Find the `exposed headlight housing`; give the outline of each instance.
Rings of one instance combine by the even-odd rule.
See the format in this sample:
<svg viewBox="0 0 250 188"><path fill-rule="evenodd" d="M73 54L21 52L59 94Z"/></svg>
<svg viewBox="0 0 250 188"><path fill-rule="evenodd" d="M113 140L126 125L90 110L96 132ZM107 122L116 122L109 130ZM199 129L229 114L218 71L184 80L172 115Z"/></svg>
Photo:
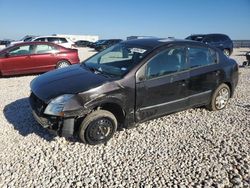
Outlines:
<svg viewBox="0 0 250 188"><path fill-rule="evenodd" d="M65 105L74 95L72 94L67 94L59 96L52 100L51 101L46 108L44 112L44 114L58 116L64 116L64 114L63 109Z"/></svg>

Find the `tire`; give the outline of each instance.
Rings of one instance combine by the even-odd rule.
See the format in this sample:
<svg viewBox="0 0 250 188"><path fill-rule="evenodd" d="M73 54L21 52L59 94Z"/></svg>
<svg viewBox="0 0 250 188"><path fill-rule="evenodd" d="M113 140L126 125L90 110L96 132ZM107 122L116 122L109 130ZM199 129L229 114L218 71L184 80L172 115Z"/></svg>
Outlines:
<svg viewBox="0 0 250 188"><path fill-rule="evenodd" d="M107 142L113 135L117 129L117 120L115 116L110 112L105 110L96 110L85 117L83 121L80 126L79 132L79 136L82 142L92 145L102 144Z"/></svg>
<svg viewBox="0 0 250 188"><path fill-rule="evenodd" d="M220 85L214 92L212 96L210 104L207 107L208 109L212 111L216 111L221 110L225 108L229 100L230 96L230 90L229 86L223 83L223 84Z"/></svg>
<svg viewBox="0 0 250 188"><path fill-rule="evenodd" d="M224 49L223 52L228 58L230 55L230 51L228 49Z"/></svg>
<svg viewBox="0 0 250 188"><path fill-rule="evenodd" d="M246 61L245 60L242 64L242 66L245 66L243 67L248 66L248 62Z"/></svg>
<svg viewBox="0 0 250 188"><path fill-rule="evenodd" d="M68 61L64 60L60 61L57 63L57 64L56 68L59 69L64 68L70 66L70 63Z"/></svg>

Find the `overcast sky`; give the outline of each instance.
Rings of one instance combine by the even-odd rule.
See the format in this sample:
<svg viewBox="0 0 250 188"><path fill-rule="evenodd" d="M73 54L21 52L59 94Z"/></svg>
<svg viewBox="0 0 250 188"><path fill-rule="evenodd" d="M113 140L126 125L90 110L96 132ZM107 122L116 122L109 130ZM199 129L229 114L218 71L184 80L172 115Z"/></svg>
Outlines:
<svg viewBox="0 0 250 188"><path fill-rule="evenodd" d="M199 33L223 33L227 34L233 39L250 39L250 0L149 0L57 0L0 0L0 39L8 38L11 39L18 39L28 34L37 35L64 34L81 34L98 35L102 38L120 38L124 39L128 36L133 35L137 35L167 37L172 36L178 38L184 38L190 34Z"/></svg>

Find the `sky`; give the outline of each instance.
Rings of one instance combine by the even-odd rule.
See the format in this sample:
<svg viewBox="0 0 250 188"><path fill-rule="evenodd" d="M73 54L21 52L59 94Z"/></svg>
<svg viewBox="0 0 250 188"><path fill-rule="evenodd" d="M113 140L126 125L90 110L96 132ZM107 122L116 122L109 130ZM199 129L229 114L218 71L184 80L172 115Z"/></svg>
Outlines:
<svg viewBox="0 0 250 188"><path fill-rule="evenodd" d="M122 0L28 0L0 0L0 39L19 39L26 35L76 34L97 35L101 38L119 38L126 39L127 36L135 35L144 36L167 37L184 38L191 34L214 33L224 33L228 35L233 39L250 39L250 0Z"/></svg>

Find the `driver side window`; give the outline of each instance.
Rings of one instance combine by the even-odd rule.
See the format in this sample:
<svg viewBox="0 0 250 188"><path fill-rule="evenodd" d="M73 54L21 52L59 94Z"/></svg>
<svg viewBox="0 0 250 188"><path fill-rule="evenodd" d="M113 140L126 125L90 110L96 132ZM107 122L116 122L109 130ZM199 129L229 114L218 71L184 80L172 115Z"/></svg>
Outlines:
<svg viewBox="0 0 250 188"><path fill-rule="evenodd" d="M165 75L174 73L188 69L186 62L186 52L185 47L171 47L161 52L156 55L148 62L146 70L146 75L147 79L150 79L159 77Z"/></svg>
<svg viewBox="0 0 250 188"><path fill-rule="evenodd" d="M32 50L30 45L27 45L23 46L19 46L14 48L9 51L9 55L12 56L27 55L32 54Z"/></svg>

